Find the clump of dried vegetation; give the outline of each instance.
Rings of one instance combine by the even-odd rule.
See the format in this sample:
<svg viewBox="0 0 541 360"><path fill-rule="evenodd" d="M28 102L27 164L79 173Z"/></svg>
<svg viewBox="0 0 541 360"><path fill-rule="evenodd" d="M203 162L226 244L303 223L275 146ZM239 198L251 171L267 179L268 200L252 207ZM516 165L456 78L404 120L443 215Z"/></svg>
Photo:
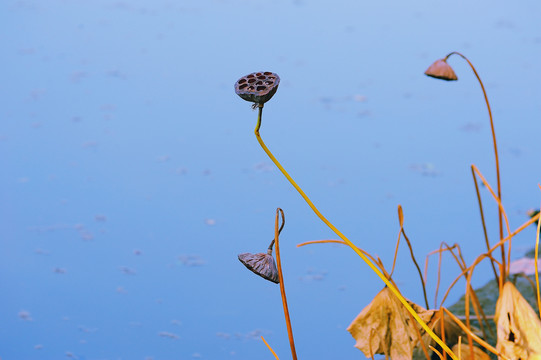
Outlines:
<svg viewBox="0 0 541 360"><path fill-rule="evenodd" d="M481 360L493 358L514 360L541 359L541 321L539 315L541 307L538 272L538 256L540 217L539 211L530 213L530 219L512 231L501 199L499 160L492 113L484 86L476 70L468 58L457 52L453 52L435 62L424 73L430 77L450 81L458 80L455 72L447 62L450 56L456 55L466 60L479 82L486 102L492 133L497 181L496 192L475 165L470 166L476 192L487 251L479 255L469 266L465 261L459 244L442 244L427 256L423 273L414 255L411 243L405 232L403 209L398 204L398 219L399 229L392 267L389 272L379 257L374 257L353 243L326 219L269 150L260 136L263 106L276 93L280 80L277 74L270 72L255 72L242 77L235 84L235 91L242 98L253 103L253 108L259 111L254 133L261 147L315 213L341 239L304 242L298 246L326 243L338 243L350 247L384 283L384 287L351 323L347 329L356 341L355 345L365 356L373 359L375 354L384 354L386 359L460 359ZM240 254L239 259L247 268L265 279L279 284L293 360L297 358L287 303L279 251L279 235L285 223L285 213L279 207L276 211L274 237L266 253L254 254ZM525 286L515 286L518 275L510 276L511 245L513 237L532 224L537 224L534 254L535 274L534 278L523 275L535 295L537 312L523 296ZM424 307L410 301L403 296L392 277L395 267L398 248L402 237L408 245L412 260L418 271L425 301ZM480 180L498 206L499 238L495 244L490 243L487 233L479 185ZM459 274L447 290L438 305L437 301L443 253L449 253L458 265ZM484 260L490 262L495 279L478 293L470 285L475 268ZM428 258L438 254L438 277L434 301L434 308L430 309L426 290ZM450 291L462 277L466 283L464 298L459 303L449 309L443 306ZM489 303L487 293L497 296L497 304ZM262 339L274 356L279 358L268 343ZM276 263L271 255L275 244Z"/></svg>

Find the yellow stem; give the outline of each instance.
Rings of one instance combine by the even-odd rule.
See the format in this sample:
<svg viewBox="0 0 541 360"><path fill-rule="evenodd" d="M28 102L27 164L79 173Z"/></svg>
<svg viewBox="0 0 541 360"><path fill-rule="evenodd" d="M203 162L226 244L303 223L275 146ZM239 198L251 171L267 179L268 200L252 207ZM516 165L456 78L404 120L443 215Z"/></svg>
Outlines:
<svg viewBox="0 0 541 360"><path fill-rule="evenodd" d="M275 360L279 360L278 356L277 355L271 347L266 341L262 335L261 338L265 344L274 356L277 359Z"/></svg>
<svg viewBox="0 0 541 360"><path fill-rule="evenodd" d="M254 133L261 147L273 162L303 198L316 215L332 230L354 251L358 254L361 258L377 275L384 282L400 301L408 311L428 334L450 355L453 360L458 360L456 356L451 350L426 324L409 304L405 298L400 294L398 290L381 272L354 244L331 223L323 216L304 192L289 175L277 160L264 143L259 133L259 128L260 130L263 105L260 104L257 124Z"/></svg>

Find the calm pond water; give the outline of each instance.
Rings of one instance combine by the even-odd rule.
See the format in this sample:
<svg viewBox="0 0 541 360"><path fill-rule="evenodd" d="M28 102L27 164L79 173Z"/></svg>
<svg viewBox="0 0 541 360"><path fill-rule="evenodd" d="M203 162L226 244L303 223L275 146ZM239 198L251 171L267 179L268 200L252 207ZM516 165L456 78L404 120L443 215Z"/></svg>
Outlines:
<svg viewBox="0 0 541 360"><path fill-rule="evenodd" d="M470 165L475 163L493 187L497 184L488 114L478 82L465 61L456 56L449 59L460 80L450 83L429 78L422 74L433 61L457 50L470 58L484 81L492 107L500 155L503 200L511 231L527 220L526 210L539 207L541 174L539 154L541 76L538 67L541 53L540 2L532 0L512 4L503 1L415 2L386 2L281 0L271 1L215 0L147 1L7 0L0 2L1 43L0 122L0 359L274 359L259 337L264 336L282 360L290 357L279 287L252 274L236 259L240 252L264 252L273 236L275 208L283 207L287 220L280 242L284 276L299 359L364 359L346 328L384 285L352 250L339 245L295 246L303 241L338 238L315 215L265 155L253 135L257 113L233 92L236 79L255 71L274 71L282 77L279 91L265 107L261 135L271 150L329 220L357 245L379 257L390 269L398 232L397 205L404 207L405 227L419 263L442 242L459 243L469 264L485 247ZM400 247L394 279L405 296L423 305L420 283L406 247ZM497 209L486 187L482 192L491 242L498 238ZM536 241L533 227L515 237L512 258L520 258ZM449 256L443 259L440 296L459 272ZM437 277L436 257L430 260L427 289L432 307ZM484 262L475 273L474 282L477 287L491 279L491 268ZM463 293L464 283L460 281L445 304L450 305Z"/></svg>

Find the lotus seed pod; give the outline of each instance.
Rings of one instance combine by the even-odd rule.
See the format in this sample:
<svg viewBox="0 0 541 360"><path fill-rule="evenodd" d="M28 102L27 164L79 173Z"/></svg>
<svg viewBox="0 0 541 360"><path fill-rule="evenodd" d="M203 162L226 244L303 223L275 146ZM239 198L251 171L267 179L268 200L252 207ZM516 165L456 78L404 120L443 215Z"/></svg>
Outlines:
<svg viewBox="0 0 541 360"><path fill-rule="evenodd" d="M279 283L278 271L275 263L274 259L271 254L272 250L269 249L267 254L259 253L257 254L245 253L238 255L238 259L251 271L267 280L271 281L275 283Z"/></svg>
<svg viewBox="0 0 541 360"><path fill-rule="evenodd" d="M458 79L454 71L450 65L443 59L439 59L432 64L425 72L425 75L436 78L448 81L454 81Z"/></svg>
<svg viewBox="0 0 541 360"><path fill-rule="evenodd" d="M235 84L235 91L242 99L259 104L263 104L272 98L276 92L280 81L279 75L271 72L254 72L239 79Z"/></svg>

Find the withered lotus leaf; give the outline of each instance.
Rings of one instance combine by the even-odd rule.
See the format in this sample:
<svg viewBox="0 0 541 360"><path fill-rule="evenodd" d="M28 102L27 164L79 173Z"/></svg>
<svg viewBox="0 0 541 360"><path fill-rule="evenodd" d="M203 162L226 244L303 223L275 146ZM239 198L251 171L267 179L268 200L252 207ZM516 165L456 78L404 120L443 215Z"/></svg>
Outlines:
<svg viewBox="0 0 541 360"><path fill-rule="evenodd" d="M418 340L417 333L408 312L395 295L386 287L378 293L369 305L365 307L353 321L347 329L356 341L355 347L361 350L368 359L375 354L384 354L392 359L412 359L413 351ZM430 320L433 311L427 311L420 306L408 301L408 302L419 315L422 320L426 322Z"/></svg>
<svg viewBox="0 0 541 360"><path fill-rule="evenodd" d="M497 325L497 350L507 357L512 360L525 359L541 359L541 322L536 313L511 282L506 282L501 293L496 305L496 310L494 320Z"/></svg>
<svg viewBox="0 0 541 360"><path fill-rule="evenodd" d="M459 80L458 79L454 71L450 65L443 59L440 59L436 61L425 71L425 75L436 78L449 81Z"/></svg>
<svg viewBox="0 0 541 360"><path fill-rule="evenodd" d="M267 280L271 281L275 283L279 283L279 279L278 272L275 261L271 254L271 249L266 254L262 253L253 254L249 253L245 253L238 255L238 259L251 271Z"/></svg>

